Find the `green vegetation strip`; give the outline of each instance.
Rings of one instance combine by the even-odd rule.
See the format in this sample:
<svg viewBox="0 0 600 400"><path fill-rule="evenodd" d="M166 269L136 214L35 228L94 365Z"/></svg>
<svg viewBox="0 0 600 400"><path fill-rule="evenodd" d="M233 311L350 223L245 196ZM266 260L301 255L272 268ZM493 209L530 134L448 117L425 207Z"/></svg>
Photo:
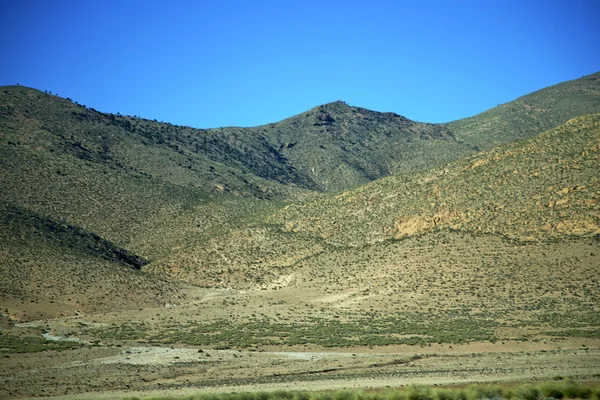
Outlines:
<svg viewBox="0 0 600 400"><path fill-rule="evenodd" d="M390 389L371 391L333 391L315 392L293 391L253 392L225 393L204 393L183 397L176 397L172 396L147 398L150 400L164 400L175 399L198 400L469 400L492 399L522 400L565 399L600 400L600 386L596 384L583 384L570 380L561 380L534 384L523 384L509 387L492 385L472 385L466 388L434 388L422 385L411 385L401 389ZM135 397L130 397L126 400L135 400Z"/></svg>
<svg viewBox="0 0 600 400"><path fill-rule="evenodd" d="M50 341L38 336L22 336L22 337L0 332L0 353L27 353L44 351L49 350L66 350L81 347L81 343L66 341Z"/></svg>
<svg viewBox="0 0 600 400"><path fill-rule="evenodd" d="M311 344L327 347L368 346L380 346L398 344L420 345L431 343L457 343L486 340L496 340L492 333L493 323L487 319L459 317L450 319L437 319L418 314L411 314L395 317L370 319L362 318L346 322L316 318L304 323L283 323L260 320L244 323L234 323L224 320L220 320L210 323L189 322L185 324L173 324L158 333L151 333L141 324L131 324L91 330L85 333L101 339L132 340L140 339L164 344L179 343L200 346L214 346L221 349L233 347L240 348L262 345L296 345Z"/></svg>

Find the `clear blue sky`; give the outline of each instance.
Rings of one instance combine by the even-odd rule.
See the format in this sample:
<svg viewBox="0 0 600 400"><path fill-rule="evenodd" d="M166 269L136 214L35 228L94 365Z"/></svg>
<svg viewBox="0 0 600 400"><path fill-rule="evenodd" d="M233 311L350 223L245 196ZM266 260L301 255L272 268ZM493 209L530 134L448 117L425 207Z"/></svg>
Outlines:
<svg viewBox="0 0 600 400"><path fill-rule="evenodd" d="M225 126L252 126L278 121L323 103L339 100L378 111L392 111L418 121L444 122L470 116L540 88L600 71L600 0L533 1L489 0L406 1L214 0L180 1L0 0L0 85L19 84L53 92L101 111L133 115L202 128Z"/></svg>

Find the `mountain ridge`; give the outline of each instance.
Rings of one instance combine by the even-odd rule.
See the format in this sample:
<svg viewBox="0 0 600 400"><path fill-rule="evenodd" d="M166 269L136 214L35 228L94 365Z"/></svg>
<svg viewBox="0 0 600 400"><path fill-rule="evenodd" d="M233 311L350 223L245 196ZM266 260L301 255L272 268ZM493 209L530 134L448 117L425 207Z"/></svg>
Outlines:
<svg viewBox="0 0 600 400"><path fill-rule="evenodd" d="M544 90L464 121L446 125L415 122L393 113L380 113L334 101L279 122L255 128L195 129L131 117L102 113L32 89L0 88L0 351L4 366L0 396L69 395L90 392L139 389L142 397L174 388L239 390L240 385L287 384L342 385L392 378L403 386L411 376L425 380L433 370L443 380L465 385L465 376L492 380L572 376L592 379L597 376L600 341L600 114L596 79L587 78Z"/></svg>
<svg viewBox="0 0 600 400"><path fill-rule="evenodd" d="M208 129L198 129L126 116L102 113L50 94L43 100L39 91L21 86L2 87L4 93L27 90L37 92L35 102L29 102L30 112L22 112L24 118L30 113L39 115L40 101L59 101L70 112L49 114L47 122L51 131L70 130L56 125L56 118L70 119L70 124L90 125L94 120L121 129L124 134L140 136L143 142L133 148L138 152L144 150L148 159L157 158L143 149L149 145L168 147L167 152L177 152L177 163L158 161L172 170L159 178L174 181L169 175L177 176L175 183L210 182L209 191L268 198L286 198L292 186L319 192L333 192L347 189L384 176L429 169L482 149L487 149L502 143L529 137L558 125L575 116L600 111L600 72L581 78L545 88L472 117L442 124L433 124L412 121L393 112L379 112L349 105L342 101L327 103L280 121L255 127L228 127ZM70 151L78 156L107 162L110 157L110 135L100 131L101 140L85 146L90 136L71 141ZM147 161L130 159L125 162L119 160L121 166L134 163L130 167L157 175L157 168L148 168ZM24 105L12 104L4 97L0 115L7 117ZM131 155L114 153L127 159Z"/></svg>
<svg viewBox="0 0 600 400"><path fill-rule="evenodd" d="M600 112L600 71L577 79L559 83L530 93L474 116L446 123L447 127L456 133L458 140L464 141L483 150L488 149L500 144L530 137L564 123L571 118L581 115Z"/></svg>
<svg viewBox="0 0 600 400"><path fill-rule="evenodd" d="M504 191L503 212L487 187L504 185L479 175L498 163L478 159L476 149L498 141L511 142L513 134L494 136L492 126L518 125L526 117L546 122L523 125L516 136L535 137L543 125L567 132L576 128L596 132L596 117L578 117L578 113L595 109L600 102L597 74L535 92L533 105L549 101L553 112L528 113L523 99L456 124L431 124L412 121L397 114L372 111L338 101L321 105L276 123L250 128L195 129L126 116L105 114L61 98L19 86L0 88L0 178L2 203L13 205L26 214L46 218L87 233L78 236L108 243L106 249L127 252L149 262L142 268L143 272L201 285L254 287L278 281L281 271L338 250L435 232L439 228L508 236L515 240L527 239L526 229L505 224L512 214L538 218L542 211L552 210L550 236L560 239L579 226L595 226L589 194L581 178L589 175L589 160L576 168L559 170L574 182L566 195L551 191L516 211L513 206L521 201ZM6 248L4 268L16 268L10 260L32 257L41 265L56 265L51 256L72 242L73 236L57 236L55 241L43 241L44 254L22 241L16 249ZM517 193L528 193L538 184L528 178L501 170L502 179ZM468 184L455 180L455 187L433 187L431 181L452 178L443 171L453 167L454 176L464 176ZM564 213L586 217L574 225L558 225ZM395 201L384 201L371 190L388 191L386 184L403 188L385 194ZM560 140L593 158L595 153L582 146L580 138L570 143ZM41 232L43 226L25 217L23 229ZM86 264L108 268L106 262L85 254ZM484 220L505 228L498 230L478 229ZM521 162L526 170L534 158L512 158L512 162ZM18 230L3 225L3 236L14 237ZM574 114L572 125L554 123ZM476 213L461 209L467 204L476 205ZM440 196L460 206L445 207ZM488 132L479 136L470 134L468 129ZM539 170L548 182L557 180ZM525 142L501 145L518 148ZM536 159L540 165L550 165L546 159ZM11 211L0 210L6 219ZM551 164L561 165L556 157Z"/></svg>
<svg viewBox="0 0 600 400"><path fill-rule="evenodd" d="M163 272L174 278L202 284L215 285L226 279L232 284L249 284L235 279L256 276L259 282L281 269L289 271L296 264L332 251L356 251L385 242L417 237L442 231L460 232L466 234L497 236L516 243L600 237L600 179L595 175L600 161L600 113L574 118L565 124L532 138L512 143L466 157L440 168L424 172L386 177L369 183L358 188L281 208L262 221L214 238L203 246L189 248L148 266L149 270ZM227 262L222 261L220 254L227 251Z"/></svg>

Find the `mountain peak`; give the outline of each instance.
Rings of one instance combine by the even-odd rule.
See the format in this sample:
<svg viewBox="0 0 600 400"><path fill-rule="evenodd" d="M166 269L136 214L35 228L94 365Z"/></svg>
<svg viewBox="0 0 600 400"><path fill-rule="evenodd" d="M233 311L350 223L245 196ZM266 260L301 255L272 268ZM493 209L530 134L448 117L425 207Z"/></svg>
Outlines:
<svg viewBox="0 0 600 400"><path fill-rule="evenodd" d="M347 102L341 100L338 100L331 102L321 105L321 107L328 107L335 108L339 107L352 108Z"/></svg>
<svg viewBox="0 0 600 400"><path fill-rule="evenodd" d="M314 115L322 121L334 122L330 118L336 119L357 118L360 120L365 119L373 119L381 122L393 120L397 122L413 122L409 119L394 112L383 112L375 111L365 108L353 106L342 100L338 100L333 102L327 103L314 107L306 112L298 115L302 117L309 117Z"/></svg>

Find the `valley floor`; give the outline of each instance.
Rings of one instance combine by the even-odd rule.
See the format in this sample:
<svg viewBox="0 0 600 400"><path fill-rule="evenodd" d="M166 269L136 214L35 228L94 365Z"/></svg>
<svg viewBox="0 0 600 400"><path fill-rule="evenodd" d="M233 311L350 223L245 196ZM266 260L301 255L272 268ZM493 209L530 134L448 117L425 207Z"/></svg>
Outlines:
<svg viewBox="0 0 600 400"><path fill-rule="evenodd" d="M118 347L92 348L21 355L3 359L0 364L1 398L53 396L68 399L77 398L102 399L135 396L185 395L201 391L213 392L285 390L328 390L337 389L398 387L413 383L440 385L549 379L557 377L576 377L584 380L597 379L600 374L600 340L581 341L563 341L551 344L533 343L503 344L477 343L449 347L436 345L426 348L399 346L371 349L359 348L340 351L323 351L277 348L269 348L259 351L237 350L205 350L201 353L195 348L177 346L167 347L128 346Z"/></svg>
<svg viewBox="0 0 600 400"><path fill-rule="evenodd" d="M326 390L332 389L396 387L413 383L444 385L478 382L506 382L573 377L579 380L600 381L600 288L598 284L598 242L592 239L547 243L517 244L490 236L471 237L452 233L373 246L368 249L316 256L289 269L278 270L279 278L251 288L225 289L182 286L173 303L91 313L81 311L46 319L28 318L26 307L48 308L57 303L4 301L4 312L12 318L13 326L4 325L0 338L0 399L57 396L64 398L119 398L128 396L185 395L199 391ZM53 341L42 341L41 333Z"/></svg>
<svg viewBox="0 0 600 400"><path fill-rule="evenodd" d="M111 326L122 327L124 323L150 321L164 317L174 325L184 327L181 320L190 310L204 306L203 315L208 318L218 315L224 301L229 302L249 293L230 290L190 289L187 302L160 308L69 317L18 324L11 331L43 329L50 332L46 336L54 340L66 339L83 341L84 345L76 348L41 352L5 354L0 361L0 398L54 397L68 399L109 399L130 396L182 396L200 391L211 392L285 390L330 390L334 389L399 387L412 383L436 385L464 384L476 382L503 382L571 377L586 380L597 380L600 375L600 338L580 338L538 337L526 340L477 341L466 343L426 343L411 345L324 347L309 343L301 345L259 345L247 348L220 348L216 346L198 346L180 343L162 344L147 339L103 336ZM301 295L282 289L255 291L252 297L253 301L278 303L272 296ZM272 307L268 309L274 315L283 311ZM346 298L340 294L336 298L340 301ZM309 302L318 300L306 298Z"/></svg>

